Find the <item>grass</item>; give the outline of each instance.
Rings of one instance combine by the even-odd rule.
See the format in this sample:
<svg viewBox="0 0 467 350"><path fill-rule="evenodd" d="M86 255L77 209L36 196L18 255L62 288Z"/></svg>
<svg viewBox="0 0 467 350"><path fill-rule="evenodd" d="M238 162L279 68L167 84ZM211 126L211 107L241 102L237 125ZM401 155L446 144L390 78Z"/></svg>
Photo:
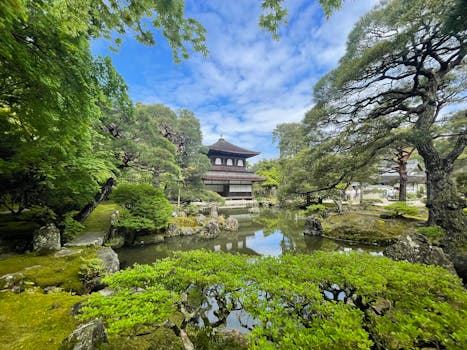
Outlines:
<svg viewBox="0 0 467 350"><path fill-rule="evenodd" d="M82 262L82 258L87 259L96 258L95 248L84 248L82 252L78 254L60 258L54 258L53 255L39 256L31 254L18 255L0 259L0 276L11 273L20 272L29 280L33 282L38 286L42 288L50 286L57 286L67 291L74 291L80 293L84 290L79 278L78 273Z"/></svg>
<svg viewBox="0 0 467 350"><path fill-rule="evenodd" d="M335 239L354 241L357 243L363 243L387 245L393 243L401 234L413 232L416 226L421 221L410 219L381 219L377 213L366 212L364 213L358 212L347 212L342 215L332 215L322 221L325 236Z"/></svg>
<svg viewBox="0 0 467 350"><path fill-rule="evenodd" d="M85 221L84 224L85 227L84 232L108 232L110 225L110 220L111 214L117 210L121 210L119 205L111 201L106 201L101 203L96 207Z"/></svg>
<svg viewBox="0 0 467 350"><path fill-rule="evenodd" d="M15 294L10 292L0 293L0 349L10 350L23 349L45 350L52 349L58 349L61 341L69 335L77 326L77 322L72 315L72 307L84 297L74 296L66 292L49 294L44 294L38 291L29 291L19 294Z"/></svg>

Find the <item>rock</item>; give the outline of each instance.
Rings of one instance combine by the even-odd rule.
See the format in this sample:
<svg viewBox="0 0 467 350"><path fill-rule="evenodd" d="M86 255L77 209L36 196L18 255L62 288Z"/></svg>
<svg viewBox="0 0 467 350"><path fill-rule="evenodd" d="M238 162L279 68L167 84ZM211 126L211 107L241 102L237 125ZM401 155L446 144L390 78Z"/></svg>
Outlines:
<svg viewBox="0 0 467 350"><path fill-rule="evenodd" d="M210 216L213 218L217 218L218 216L218 208L216 206L212 206L210 210Z"/></svg>
<svg viewBox="0 0 467 350"><path fill-rule="evenodd" d="M14 273L10 274L7 274L0 277L0 290L3 291L10 291L16 293L21 293L24 289L24 280L25 276L21 273Z"/></svg>
<svg viewBox="0 0 467 350"><path fill-rule="evenodd" d="M248 212L252 214L259 214L260 212L260 211L259 207L252 207L248 209Z"/></svg>
<svg viewBox="0 0 467 350"><path fill-rule="evenodd" d="M171 237L179 235L179 228L177 224L173 223L170 223L167 228L166 235L169 237Z"/></svg>
<svg viewBox="0 0 467 350"><path fill-rule="evenodd" d="M203 230L203 236L206 237L210 238L215 237L219 234L220 230L220 228L218 222L215 220L209 220L206 224Z"/></svg>
<svg viewBox="0 0 467 350"><path fill-rule="evenodd" d="M178 234L182 236L190 236L196 234L196 230L194 228L190 227L182 227L178 229Z"/></svg>
<svg viewBox="0 0 467 350"><path fill-rule="evenodd" d="M230 330L225 330L220 333L219 336L225 340L228 344L234 344L240 348L245 350L248 346L248 339L246 335L235 329L228 329Z"/></svg>
<svg viewBox="0 0 467 350"><path fill-rule="evenodd" d="M97 250L97 255L100 260L102 260L103 265L106 271L106 272L111 274L116 272L119 271L120 267L119 259L117 254L109 247L103 247Z"/></svg>
<svg viewBox="0 0 467 350"><path fill-rule="evenodd" d="M164 236L160 234L148 234L150 235L146 235L138 236L136 242L135 240L134 244L153 244L160 243L164 241Z"/></svg>
<svg viewBox="0 0 467 350"><path fill-rule="evenodd" d="M199 224L203 224L206 220L206 217L202 214L200 214L197 219L197 223Z"/></svg>
<svg viewBox="0 0 467 350"><path fill-rule="evenodd" d="M62 248L62 249L55 253L54 256L55 258L59 258L69 256L80 254L81 254L83 250L81 249L73 249Z"/></svg>
<svg viewBox="0 0 467 350"><path fill-rule="evenodd" d="M64 289L56 286L49 286L44 288L44 293L47 294L61 293L65 290Z"/></svg>
<svg viewBox="0 0 467 350"><path fill-rule="evenodd" d="M180 210L177 214L178 217L187 217L187 214L185 212L181 211Z"/></svg>
<svg viewBox="0 0 467 350"><path fill-rule="evenodd" d="M67 242L65 245L66 247L81 246L102 246L105 240L107 233L103 232L88 232L73 239L71 242Z"/></svg>
<svg viewBox="0 0 467 350"><path fill-rule="evenodd" d="M119 211L117 210L113 212L110 217L110 222L112 226L117 222L119 215Z"/></svg>
<svg viewBox="0 0 467 350"><path fill-rule="evenodd" d="M60 350L91 350L98 349L103 343L107 343L107 336L105 332L104 323L100 320L94 320L82 325L75 330L69 337L64 340L60 346Z"/></svg>
<svg viewBox="0 0 467 350"><path fill-rule="evenodd" d="M237 219L232 217L233 216L229 216L225 221L223 227L225 230L232 231L237 231L239 226L238 220Z"/></svg>
<svg viewBox="0 0 467 350"><path fill-rule="evenodd" d="M42 227L34 233L33 242L33 249L37 254L42 255L48 254L54 251L60 250L61 245L60 244L60 233L54 224L49 224Z"/></svg>
<svg viewBox="0 0 467 350"><path fill-rule="evenodd" d="M384 255L394 260L404 260L413 263L419 263L427 265L435 265L443 267L453 272L455 271L452 263L440 247L433 247L425 236L417 233L418 234L409 234L401 236L396 243L386 248Z"/></svg>
<svg viewBox="0 0 467 350"><path fill-rule="evenodd" d="M322 236L323 234L323 229L321 223L319 219L313 216L308 216L305 220L304 231L304 235L313 236Z"/></svg>

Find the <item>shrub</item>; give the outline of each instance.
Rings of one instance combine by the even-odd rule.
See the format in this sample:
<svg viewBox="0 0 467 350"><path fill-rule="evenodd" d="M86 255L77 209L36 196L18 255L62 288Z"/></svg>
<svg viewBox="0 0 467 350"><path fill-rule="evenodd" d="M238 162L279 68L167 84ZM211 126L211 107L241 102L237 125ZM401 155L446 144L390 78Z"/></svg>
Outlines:
<svg viewBox="0 0 467 350"><path fill-rule="evenodd" d="M61 225L63 228L61 238L63 242L68 242L70 241L80 233L84 230L84 225L77 221L73 219L72 214L73 216L73 213L69 213L71 214L66 215L64 219L61 223Z"/></svg>
<svg viewBox="0 0 467 350"><path fill-rule="evenodd" d="M424 235L434 244L439 244L442 238L444 237L445 233L443 229L439 226L430 226L426 227L422 227L417 229L417 232Z"/></svg>
<svg viewBox="0 0 467 350"><path fill-rule="evenodd" d="M20 219L27 221L34 222L43 225L54 222L57 218L56 214L53 210L46 206L33 205L30 209L24 212L20 215Z"/></svg>
<svg viewBox="0 0 467 350"><path fill-rule="evenodd" d="M314 204L316 205L311 205L307 207L304 213L306 216L311 215L316 215L322 217L324 217L326 214L327 210L325 205L321 204Z"/></svg>
<svg viewBox="0 0 467 350"><path fill-rule="evenodd" d="M132 336L150 333L178 315L186 319L176 323L181 327L191 319L203 318L205 331L210 332L219 327L233 311L242 309L252 322L253 329L249 336L251 349L412 349L429 346L440 349L456 349L467 342L467 326L466 322L467 295L459 278L443 268L395 261L367 254L318 252L311 255L298 254L292 255L286 254L278 258L264 256L253 259L249 256L197 251L176 253L174 257L159 261L153 265L139 265L106 277L104 281L115 293L108 297L92 294L83 309L83 319L101 318L106 322L108 333ZM217 300L214 320L207 315L214 310L202 306L211 304ZM187 314L186 309L193 310L193 314Z"/></svg>
<svg viewBox="0 0 467 350"><path fill-rule="evenodd" d="M120 184L114 191L111 198L128 210L121 215L116 226L124 227L129 230L133 230L138 232L144 230L156 230L166 226L173 211L172 206L164 196L161 190L155 188L148 184Z"/></svg>
<svg viewBox="0 0 467 350"><path fill-rule="evenodd" d="M418 208L409 205L405 202L395 202L385 207L385 209L389 211L391 216L395 217L412 216L417 215L418 213Z"/></svg>

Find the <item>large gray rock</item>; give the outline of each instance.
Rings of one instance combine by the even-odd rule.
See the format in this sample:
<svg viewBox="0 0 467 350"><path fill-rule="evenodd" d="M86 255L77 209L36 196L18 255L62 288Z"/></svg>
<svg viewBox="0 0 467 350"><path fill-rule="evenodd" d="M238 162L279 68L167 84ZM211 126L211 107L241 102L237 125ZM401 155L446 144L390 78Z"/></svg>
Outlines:
<svg viewBox="0 0 467 350"><path fill-rule="evenodd" d="M322 236L323 232L323 229L321 223L319 219L313 216L307 216L305 220L304 231L304 235L313 236Z"/></svg>
<svg viewBox="0 0 467 350"><path fill-rule="evenodd" d="M212 206L210 210L210 216L213 218L217 218L218 216L218 208L216 206Z"/></svg>
<svg viewBox="0 0 467 350"><path fill-rule="evenodd" d="M101 320L94 320L82 325L73 332L69 337L64 340L60 346L60 350L94 350L99 348L103 343L107 343L107 337L103 323Z"/></svg>
<svg viewBox="0 0 467 350"><path fill-rule="evenodd" d="M394 260L404 260L413 263L419 263L427 265L435 265L443 267L455 273L452 263L440 247L433 247L425 236L421 234L408 234L400 237L396 243L386 248L384 255Z"/></svg>
<svg viewBox="0 0 467 350"><path fill-rule="evenodd" d="M21 273L14 273L10 274L4 275L0 277L0 290L5 291L10 291L15 293L19 293L23 291L24 289L24 280L25 276Z"/></svg>
<svg viewBox="0 0 467 350"><path fill-rule="evenodd" d="M215 237L219 234L220 230L220 228L218 222L215 220L209 220L206 224L203 230L203 236L209 238Z"/></svg>
<svg viewBox="0 0 467 350"><path fill-rule="evenodd" d="M34 233L33 240L33 249L37 254L42 255L48 254L54 251L59 251L61 246L60 241L60 233L57 227L53 224L49 224L42 227Z"/></svg>
<svg viewBox="0 0 467 350"><path fill-rule="evenodd" d="M239 223L237 219L232 217L233 216L229 216L225 221L223 227L225 230L232 231L237 231L239 226Z"/></svg>
<svg viewBox="0 0 467 350"><path fill-rule="evenodd" d="M120 267L119 259L117 254L109 247L103 247L97 250L97 255L100 260L102 260L103 265L106 271L106 272L111 274L116 272L119 271Z"/></svg>

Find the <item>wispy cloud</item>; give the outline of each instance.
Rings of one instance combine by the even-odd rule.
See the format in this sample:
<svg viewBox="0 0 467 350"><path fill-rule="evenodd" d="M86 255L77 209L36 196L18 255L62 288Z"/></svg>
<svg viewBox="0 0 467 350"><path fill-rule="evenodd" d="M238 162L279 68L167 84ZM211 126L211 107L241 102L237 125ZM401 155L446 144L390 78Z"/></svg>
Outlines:
<svg viewBox="0 0 467 350"><path fill-rule="evenodd" d="M246 0L228 1L205 1L187 0L188 14L199 20L208 29L209 58L194 57L178 66L171 62L169 49L164 43L152 50L128 43L129 53L124 46L120 53L113 57L115 64L129 83L130 93L134 100L146 103L163 103L174 108L186 108L194 111L201 122L205 144L214 143L221 133L230 141L245 147L263 152L262 157L268 158L278 155L272 144L271 133L278 123L300 121L312 104L312 87L321 75L336 66L338 60L345 52L345 43L348 34L359 17L370 9L378 1L346 1L343 7L329 19L325 19L319 6L306 0L289 0L286 4L289 10L289 25L281 29L281 39L275 42L269 33L262 32L257 25L260 12L259 1Z"/></svg>

